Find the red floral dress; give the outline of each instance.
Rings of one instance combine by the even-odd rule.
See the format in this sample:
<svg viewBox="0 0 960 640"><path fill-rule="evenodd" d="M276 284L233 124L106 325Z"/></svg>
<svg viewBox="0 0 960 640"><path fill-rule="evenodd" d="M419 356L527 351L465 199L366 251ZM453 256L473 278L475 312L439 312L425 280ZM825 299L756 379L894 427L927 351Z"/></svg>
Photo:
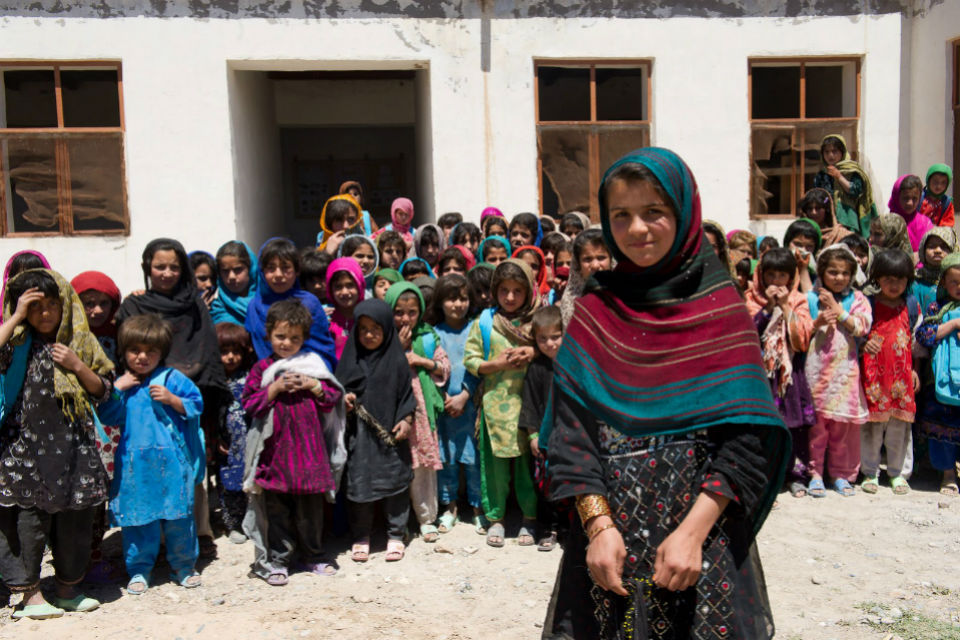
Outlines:
<svg viewBox="0 0 960 640"><path fill-rule="evenodd" d="M912 349L912 335L907 304L903 303L894 308L878 301L874 308L874 322L866 340L879 336L882 341L881 351L875 355L863 352L862 379L869 412L869 422L885 422L893 418L909 422L914 422L916 407L913 380Z"/></svg>

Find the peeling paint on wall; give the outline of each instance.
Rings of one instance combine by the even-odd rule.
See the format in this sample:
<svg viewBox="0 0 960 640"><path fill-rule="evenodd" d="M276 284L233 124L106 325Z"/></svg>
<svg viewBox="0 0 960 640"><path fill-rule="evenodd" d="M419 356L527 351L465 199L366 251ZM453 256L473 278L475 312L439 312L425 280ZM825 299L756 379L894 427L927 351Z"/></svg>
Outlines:
<svg viewBox="0 0 960 640"><path fill-rule="evenodd" d="M35 0L26 4L21 0L0 0L0 16L92 18L134 17L224 19L260 18L281 19L373 18L480 19L482 2L475 0L88 0ZM494 19L553 18L632 18L711 17L724 18L844 16L901 13L908 15L922 14L946 0L576 0L493 0L490 13Z"/></svg>

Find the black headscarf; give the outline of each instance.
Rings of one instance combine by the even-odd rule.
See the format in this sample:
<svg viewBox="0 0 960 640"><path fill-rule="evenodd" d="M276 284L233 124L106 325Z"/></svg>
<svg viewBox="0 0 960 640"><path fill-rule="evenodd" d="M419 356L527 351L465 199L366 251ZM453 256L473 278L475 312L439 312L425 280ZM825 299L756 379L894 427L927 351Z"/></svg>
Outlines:
<svg viewBox="0 0 960 640"><path fill-rule="evenodd" d="M336 376L347 392L356 394L358 404L363 406L386 430L390 430L405 417L413 413L416 405L408 363L394 326L392 309L383 300L369 299L358 304L353 311L355 321L350 337L345 346L336 370ZM384 337L380 347L372 351L365 349L358 341L359 319L367 316L382 328Z"/></svg>
<svg viewBox="0 0 960 640"><path fill-rule="evenodd" d="M173 326L173 340L165 364L188 376L201 390L214 388L227 390L226 376L221 362L218 341L210 314L202 300L197 294L193 275L183 246L176 240L161 238L151 241L144 250L142 267L147 290L144 294L127 296L123 301L115 317L118 328L129 317L150 313L159 314ZM152 290L149 283L150 264L155 253L161 250L171 250L175 252L181 267L181 277L175 289L168 295Z"/></svg>

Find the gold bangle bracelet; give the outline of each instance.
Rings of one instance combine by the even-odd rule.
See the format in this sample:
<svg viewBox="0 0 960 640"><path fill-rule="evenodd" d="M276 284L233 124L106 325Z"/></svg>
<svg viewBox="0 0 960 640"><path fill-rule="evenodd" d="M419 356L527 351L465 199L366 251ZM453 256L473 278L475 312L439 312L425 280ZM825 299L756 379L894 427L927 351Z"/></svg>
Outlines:
<svg viewBox="0 0 960 640"><path fill-rule="evenodd" d="M588 539L591 543L595 537L605 530L610 529L616 527L615 523L612 522L595 528L593 531L588 534Z"/></svg>
<svg viewBox="0 0 960 640"><path fill-rule="evenodd" d="M579 495L576 502L579 515L581 519L581 523L585 525L591 518L604 515L608 516L612 516L612 512L605 497L599 494Z"/></svg>

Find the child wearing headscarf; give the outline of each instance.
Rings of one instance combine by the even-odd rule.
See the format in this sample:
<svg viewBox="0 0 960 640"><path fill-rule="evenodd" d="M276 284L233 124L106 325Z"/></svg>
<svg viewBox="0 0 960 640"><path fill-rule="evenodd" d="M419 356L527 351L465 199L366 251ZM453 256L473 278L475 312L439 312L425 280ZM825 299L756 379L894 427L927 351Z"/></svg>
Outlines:
<svg viewBox="0 0 960 640"><path fill-rule="evenodd" d="M335 254L346 236L359 234L363 233L363 221L361 213L361 206L353 196L348 193L344 193L329 198L325 203L320 216L320 224L321 230L317 237L317 250Z"/></svg>
<svg viewBox="0 0 960 640"><path fill-rule="evenodd" d="M863 168L851 158L846 141L842 135L831 134L824 137L821 142L820 151L822 166L814 178L814 187L821 188L831 194L835 208L836 222L865 238L869 235L871 221L877 217L877 210L874 202L870 180Z"/></svg>
<svg viewBox="0 0 960 640"><path fill-rule="evenodd" d="M922 195L922 200L919 207L920 213L929 218L935 225L945 227L953 227L955 223L954 206L951 197L946 193L952 180L952 169L944 163L937 163L930 167L926 175L926 183Z"/></svg>
<svg viewBox="0 0 960 640"><path fill-rule="evenodd" d="M3 287L5 291L7 282L12 278L25 270L38 268L49 269L50 265L46 258L40 252L32 250L23 250L15 253L11 256L5 266L3 273ZM0 308L2 308L4 297L4 291L0 290Z"/></svg>
<svg viewBox="0 0 960 640"><path fill-rule="evenodd" d="M414 216L414 205L410 199L401 197L395 199L391 205L391 223L382 228L374 233L371 238L375 240L385 231L393 231L399 234L403 239L407 248L407 257L412 257L414 254L414 238L413 234L414 230L412 223Z"/></svg>
<svg viewBox="0 0 960 640"><path fill-rule="evenodd" d="M230 241L221 246L217 251L216 258L218 285L218 294L210 306L211 319L216 324L223 322L230 322L241 326L245 324L249 303L257 294L260 278L259 267L256 255L246 243L239 241Z"/></svg>
<svg viewBox="0 0 960 640"><path fill-rule="evenodd" d="M361 183L351 180L341 183L338 193L341 195L348 194L352 196L362 208L364 205L363 200L363 189ZM362 233L369 238L378 228L377 224L372 218L368 210L362 209Z"/></svg>
<svg viewBox="0 0 960 640"><path fill-rule="evenodd" d="M923 185L918 177L909 174L899 177L894 186L888 204L889 211L902 217L906 223L908 235L911 247L914 253L918 251L920 242L925 233L935 226L931 219L921 214L919 210Z"/></svg>
<svg viewBox="0 0 960 640"><path fill-rule="evenodd" d="M120 306L121 297L119 289L113 280L104 273L96 271L86 271L79 274L71 281L71 285L80 298L84 308L90 330L97 338L106 355L113 362L117 362L116 338L117 330L113 320Z"/></svg>
<svg viewBox="0 0 960 640"><path fill-rule="evenodd" d="M941 266L943 259L957 250L957 240L956 233L952 227L944 227L938 226L928 231L920 242L919 251L920 262L916 267L915 279L911 285L910 292L918 301L922 313L926 313L931 304L936 301L937 284L941 273Z"/></svg>
<svg viewBox="0 0 960 640"><path fill-rule="evenodd" d="M355 259L351 257L335 259L327 269L326 280L326 290L334 308L329 320L330 333L334 340L337 359L339 359L352 329L354 321L353 311L357 304L365 298L366 288L365 282L361 268Z"/></svg>

